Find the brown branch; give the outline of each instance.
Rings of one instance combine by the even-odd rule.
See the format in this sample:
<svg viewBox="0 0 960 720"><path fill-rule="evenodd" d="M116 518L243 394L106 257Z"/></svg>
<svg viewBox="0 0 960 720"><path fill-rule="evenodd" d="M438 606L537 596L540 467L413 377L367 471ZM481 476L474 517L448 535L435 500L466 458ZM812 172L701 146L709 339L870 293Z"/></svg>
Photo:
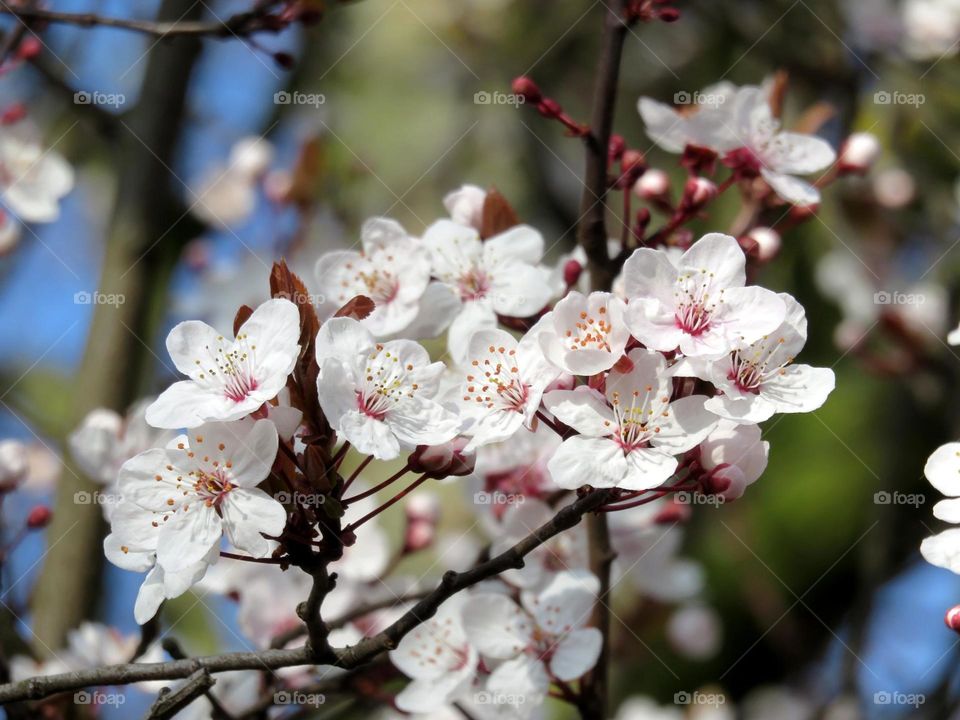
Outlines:
<svg viewBox="0 0 960 720"><path fill-rule="evenodd" d="M137 663L116 665L33 678L0 686L0 704L22 700L41 699L59 693L92 686L124 685L147 680L167 680L188 677L202 669L212 673L246 669L261 670L308 664L331 664L347 669L352 669L364 664L383 652L394 648L406 634L433 616L442 603L454 594L507 570L523 567L525 556L554 536L576 525L584 515L592 512L612 499L613 491L605 489L591 491L563 508L549 521L501 554L465 572L447 572L438 586L390 626L377 635L367 638L348 648L317 653L309 645L294 649L271 649L254 652L241 652L156 663Z"/></svg>
<svg viewBox="0 0 960 720"><path fill-rule="evenodd" d="M606 720L609 716L607 710L609 699L608 685L610 628L611 623L610 612L611 566L616 556L611 544L607 514L602 512L587 517L587 532L589 547L589 564L591 572L601 581L593 613L593 623L600 631L604 640L601 647L600 655L594 668L581 685L580 701L579 705L582 718L597 720Z"/></svg>
<svg viewBox="0 0 960 720"><path fill-rule="evenodd" d="M609 257L606 223L606 198L608 191L608 149L612 128L623 45L628 26L626 19L627 0L617 0L603 6L603 32L600 58L596 73L590 132L584 139L586 150L584 189L581 199L578 241L587 254L593 289L609 290L614 278L614 267Z"/></svg>
<svg viewBox="0 0 960 720"><path fill-rule="evenodd" d="M186 683L175 691L165 688L161 692L147 715L148 720L165 720L172 718L194 701L204 694L215 684L215 680L206 669L202 668L190 675Z"/></svg>
<svg viewBox="0 0 960 720"><path fill-rule="evenodd" d="M180 36L225 38L230 37L245 37L257 32L278 32L286 27L286 23L277 21L270 11L279 1L274 0L252 10L235 14L222 21L155 21L119 18L103 16L93 13L74 13L29 7L17 7L4 4L0 6L0 13L14 16L26 23L44 22L70 25L87 28L94 27L108 27L141 33L157 38L166 38Z"/></svg>

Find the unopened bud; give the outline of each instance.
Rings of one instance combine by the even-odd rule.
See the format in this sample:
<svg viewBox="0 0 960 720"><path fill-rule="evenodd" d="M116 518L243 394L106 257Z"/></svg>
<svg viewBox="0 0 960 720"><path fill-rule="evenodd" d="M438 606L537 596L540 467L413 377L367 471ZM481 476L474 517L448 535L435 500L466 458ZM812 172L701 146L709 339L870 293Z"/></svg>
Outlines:
<svg viewBox="0 0 960 720"><path fill-rule="evenodd" d="M538 110L543 117L551 118L555 118L561 115L563 111L561 106L554 100L550 98L543 98L538 104Z"/></svg>
<svg viewBox="0 0 960 720"><path fill-rule="evenodd" d="M475 464L475 453L464 453L463 449L469 441L465 438L459 437L445 443L434 446L418 446L409 458L410 467L414 472L425 473L434 478L441 479L452 476L460 476L467 475L473 472Z"/></svg>
<svg viewBox="0 0 960 720"><path fill-rule="evenodd" d="M42 44L36 36L31 35L23 39L18 46L16 53L17 58L24 60L29 60L38 57L42 50Z"/></svg>
<svg viewBox="0 0 960 720"><path fill-rule="evenodd" d="M407 525L404 538L404 552L417 552L425 549L432 545L436 535L436 529L435 524L427 522L412 522Z"/></svg>
<svg viewBox="0 0 960 720"><path fill-rule="evenodd" d="M16 102L7 107L0 116L0 124L5 125L11 125L16 123L23 119L27 114L26 106L22 103Z"/></svg>
<svg viewBox="0 0 960 720"><path fill-rule="evenodd" d="M718 189L715 183L705 178L699 177L693 177L687 180L684 191L684 197L683 201L684 205L690 209L696 209L702 207L718 196Z"/></svg>
<svg viewBox="0 0 960 720"><path fill-rule="evenodd" d="M524 97L525 102L535 104L540 103L542 99L541 91L534 81L528 77L524 76L519 76L513 80L511 86L513 93Z"/></svg>
<svg viewBox="0 0 960 720"><path fill-rule="evenodd" d="M781 247L781 235L770 227L756 227L750 231L741 240L741 245L745 252L754 254L756 258L762 262L769 262L777 255Z"/></svg>
<svg viewBox="0 0 960 720"><path fill-rule="evenodd" d="M405 506L405 510L408 522L420 522L435 523L439 520L440 504L438 499L435 494L427 492L423 492L415 494L411 497Z"/></svg>
<svg viewBox="0 0 960 720"><path fill-rule="evenodd" d="M633 191L639 198L649 200L659 199L665 196L670 190L670 179L666 172L654 168L648 170L640 176L633 187Z"/></svg>
<svg viewBox="0 0 960 720"><path fill-rule="evenodd" d="M657 14L659 19L664 22L671 23L680 19L680 12L678 9L671 7L659 9Z"/></svg>
<svg viewBox="0 0 960 720"><path fill-rule="evenodd" d="M610 138L608 148L608 158L611 163L621 159L626 149L626 144L624 138L618 134L613 134Z"/></svg>
<svg viewBox="0 0 960 720"><path fill-rule="evenodd" d="M654 519L654 523L659 524L674 524L684 522L690 518L692 510L690 505L671 501L668 505L658 512Z"/></svg>
<svg viewBox="0 0 960 720"><path fill-rule="evenodd" d="M621 171L623 186L629 189L634 183L643 173L646 168L646 161L644 156L640 151L629 149L623 152L621 160Z"/></svg>
<svg viewBox="0 0 960 720"><path fill-rule="evenodd" d="M839 168L841 172L862 174L872 166L881 151L880 143L873 134L865 132L858 132L850 135L843 144L839 156Z"/></svg>
<svg viewBox="0 0 960 720"><path fill-rule="evenodd" d="M52 512L49 507L42 505L38 505L31 509L28 515L26 524L28 528L32 530L41 529L48 525L52 518Z"/></svg>
<svg viewBox="0 0 960 720"><path fill-rule="evenodd" d="M583 266L577 259L570 259L565 264L563 270L563 275L564 281L567 287L572 287L577 283L583 271Z"/></svg>
<svg viewBox="0 0 960 720"><path fill-rule="evenodd" d="M295 64L295 59L290 53L279 51L273 54L274 61L283 69L291 69Z"/></svg>
<svg viewBox="0 0 960 720"><path fill-rule="evenodd" d="M944 620L948 628L956 632L960 633L960 604L951 608L946 612Z"/></svg>

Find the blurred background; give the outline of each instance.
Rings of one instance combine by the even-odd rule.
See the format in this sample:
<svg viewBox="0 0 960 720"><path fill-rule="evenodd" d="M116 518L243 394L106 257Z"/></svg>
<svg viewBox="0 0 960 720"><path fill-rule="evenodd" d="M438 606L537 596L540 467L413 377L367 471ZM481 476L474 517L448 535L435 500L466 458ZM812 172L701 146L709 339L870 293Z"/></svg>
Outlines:
<svg viewBox="0 0 960 720"><path fill-rule="evenodd" d="M15 534L30 506L51 502L55 521L42 533L31 533L4 565L3 628L42 656L63 643L66 630L87 616L133 632L132 604L140 578L102 562L100 509L73 500L92 486L67 453L66 438L91 408L122 409L171 382L162 341L174 322L199 317L227 332L238 305L266 299L271 260L285 255L309 285L318 253L356 243L361 222L374 214L394 217L414 235L445 214L442 197L465 182L500 189L525 221L543 231L552 262L573 248L581 187L582 147L530 108L488 100L526 74L577 120L588 117L603 2L527 0L362 0L328 6L320 24L254 39L162 41L108 28L49 27L40 33L44 49L33 62L0 77L0 107L23 101L44 139L76 169L76 183L55 223L28 226L0 258L0 435L32 447L29 486L3 503L6 536ZM755 281L794 294L807 309L811 335L802 361L835 369L838 387L821 411L777 418L763 427L772 448L768 470L740 501L694 513L682 552L703 565L714 647L694 659L663 632L671 607L648 599L635 604L632 587L617 588L615 696L643 694L669 704L678 692L721 687L732 701L776 699L777 718L795 703L860 705L866 717L948 717L957 697L957 636L943 625L943 611L960 601L960 578L924 563L917 550L921 539L942 528L930 512L937 495L923 478L923 463L935 447L960 435L956 352L944 339L957 324L959 111L957 32L940 17L914 19L906 3L878 0L767 0L679 2L680 22L637 26L627 39L615 130L682 185L682 169L647 139L635 107L641 94L667 102L721 80L754 85L780 69L789 75L783 122L797 124L810 109L826 118L819 132L836 146L852 131L870 131L884 151L869 173L832 184L816 217L784 234L781 254ZM247 211L223 228L197 201L197 193L245 136L264 137L276 151ZM198 603L185 596L164 609L193 653L236 647L234 607L227 598ZM55 8L121 17L224 18L250 4L230 1L61 0ZM444 530L453 533L466 516L460 488L444 487ZM738 207L735 198L725 196L696 232L728 228ZM920 708L873 701L877 692L923 694ZM113 94L115 105L78 104L75 92ZM84 301L94 291L124 296L115 308ZM289 69L272 54L290 53Z"/></svg>

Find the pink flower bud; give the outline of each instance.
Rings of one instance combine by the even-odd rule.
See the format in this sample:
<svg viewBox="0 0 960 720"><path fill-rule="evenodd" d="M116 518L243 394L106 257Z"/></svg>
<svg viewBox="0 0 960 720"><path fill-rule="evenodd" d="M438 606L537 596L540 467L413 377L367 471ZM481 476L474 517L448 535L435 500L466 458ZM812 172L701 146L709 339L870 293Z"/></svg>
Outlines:
<svg viewBox="0 0 960 720"><path fill-rule="evenodd" d="M435 523L439 520L440 504L436 494L426 492L423 492L412 495L406 504L405 509L408 522L418 522Z"/></svg>
<svg viewBox="0 0 960 720"><path fill-rule="evenodd" d="M16 123L23 119L27 114L26 106L22 103L16 102L7 107L0 116L0 124L5 125L11 125Z"/></svg>
<svg viewBox="0 0 960 720"><path fill-rule="evenodd" d="M670 192L670 179L666 172L655 168L647 170L636 182L633 187L633 191L640 199L653 200L662 198Z"/></svg>
<svg viewBox="0 0 960 720"><path fill-rule="evenodd" d="M683 203L690 209L696 209L700 208L718 196L718 189L715 183L705 178L699 177L693 177L688 179L685 186Z"/></svg>
<svg viewBox="0 0 960 720"><path fill-rule="evenodd" d="M951 608L946 612L944 620L948 628L956 632L960 633L960 604Z"/></svg>
<svg viewBox="0 0 960 720"><path fill-rule="evenodd" d="M564 264L563 273L564 281L567 287L572 287L578 282L583 270L582 264L577 259L570 259Z"/></svg>
<svg viewBox="0 0 960 720"><path fill-rule="evenodd" d="M623 152L621 162L621 166L623 174L631 174L640 173L646 166L646 161L644 155L639 151L630 149Z"/></svg>
<svg viewBox="0 0 960 720"><path fill-rule="evenodd" d="M423 550L430 546L434 541L436 534L436 529L434 524L429 522L410 522L407 526L404 538L404 552L415 552Z"/></svg>
<svg viewBox="0 0 960 720"><path fill-rule="evenodd" d="M554 100L550 98L543 98L538 104L538 110L540 114L547 118L556 118L561 115L563 111L561 106Z"/></svg>
<svg viewBox="0 0 960 720"><path fill-rule="evenodd" d="M21 60L29 60L39 56L42 50L42 44L37 36L31 35L22 40L17 49L16 54L17 58Z"/></svg>
<svg viewBox="0 0 960 720"><path fill-rule="evenodd" d="M873 134L865 132L858 132L850 135L844 143L840 151L839 168L841 172L856 173L864 173L873 165L881 150L880 143Z"/></svg>
<svg viewBox="0 0 960 720"><path fill-rule="evenodd" d="M611 135L608 147L608 158L611 163L621 159L626 149L626 144L624 138L618 134Z"/></svg>
<svg viewBox="0 0 960 720"><path fill-rule="evenodd" d="M34 530L43 528L48 525L52 518L52 512L48 506L38 505L31 509L28 515L26 524L29 529Z"/></svg>
<svg viewBox="0 0 960 720"><path fill-rule="evenodd" d="M542 96L540 89L533 80L525 76L519 76L513 80L511 86L514 93L523 97L526 102L535 104L540 103Z"/></svg>
<svg viewBox="0 0 960 720"><path fill-rule="evenodd" d="M778 253L781 247L781 237L779 233L768 227L756 227L747 233L745 237L741 239L741 245L747 253L752 253L762 262L768 262L774 258Z"/></svg>
<svg viewBox="0 0 960 720"><path fill-rule="evenodd" d="M409 461L411 469L415 472L425 473L435 478L440 479L452 476L460 476L467 475L473 472L475 464L475 453L465 454L463 450L469 440L465 438L457 437L451 441L435 446L418 446L411 455Z"/></svg>
<svg viewBox="0 0 960 720"><path fill-rule="evenodd" d="M659 512L654 518L654 523L672 525L672 524L684 522L690 518L692 510L690 505L680 503L672 501Z"/></svg>

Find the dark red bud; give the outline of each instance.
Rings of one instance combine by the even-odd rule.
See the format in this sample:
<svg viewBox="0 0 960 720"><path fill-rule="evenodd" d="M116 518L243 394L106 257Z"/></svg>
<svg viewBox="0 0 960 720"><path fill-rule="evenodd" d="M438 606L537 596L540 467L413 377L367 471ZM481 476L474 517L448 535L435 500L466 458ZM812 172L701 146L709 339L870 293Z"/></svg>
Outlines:
<svg viewBox="0 0 960 720"><path fill-rule="evenodd" d="M17 48L16 55L20 60L29 60L39 56L42 50L42 44L38 38L34 36L30 36L23 39Z"/></svg>
<svg viewBox="0 0 960 720"><path fill-rule="evenodd" d="M43 528L48 525L52 518L52 512L50 508L42 505L38 505L33 508L28 515L27 520L27 527L32 530Z"/></svg>
<svg viewBox="0 0 960 720"><path fill-rule="evenodd" d="M944 620L948 628L956 632L960 633L960 604L951 608L946 612Z"/></svg>
<svg viewBox="0 0 960 720"><path fill-rule="evenodd" d="M680 19L680 12L677 8L664 8L658 11L658 16L661 21L671 23Z"/></svg>
<svg viewBox="0 0 960 720"><path fill-rule="evenodd" d="M621 135L613 134L609 139L608 153L609 161L613 162L621 159L626 149L626 144L624 139Z"/></svg>
<svg viewBox="0 0 960 720"><path fill-rule="evenodd" d="M577 283L583 271L583 267L581 263L574 259L570 259L564 264L563 273L564 281L567 287L571 287Z"/></svg>
<svg viewBox="0 0 960 720"><path fill-rule="evenodd" d="M284 69L291 69L295 63L295 58L289 53L281 51L273 53L273 59L278 65Z"/></svg>
<svg viewBox="0 0 960 720"><path fill-rule="evenodd" d="M541 115L548 118L556 118L561 115L563 111L561 106L554 100L550 98L544 98L539 101L537 108Z"/></svg>
<svg viewBox="0 0 960 720"><path fill-rule="evenodd" d="M529 77L523 76L519 76L513 80L511 86L514 93L525 98L525 102L536 104L541 102L542 96L540 89Z"/></svg>
<svg viewBox="0 0 960 720"><path fill-rule="evenodd" d="M26 106L22 103L17 102L7 107L0 116L0 124L5 125L11 125L16 123L23 119L27 114Z"/></svg>

